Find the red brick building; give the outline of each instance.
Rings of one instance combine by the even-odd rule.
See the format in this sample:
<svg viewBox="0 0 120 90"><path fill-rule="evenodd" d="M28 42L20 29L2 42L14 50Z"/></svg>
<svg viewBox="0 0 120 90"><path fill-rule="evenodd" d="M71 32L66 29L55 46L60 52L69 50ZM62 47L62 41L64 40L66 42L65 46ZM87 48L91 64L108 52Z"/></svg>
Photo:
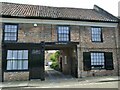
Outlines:
<svg viewBox="0 0 120 90"><path fill-rule="evenodd" d="M119 46L118 45L119 41L118 36L118 20L117 18L101 8L95 5L93 9L70 8L66 8L43 6L33 5L21 4L1 2L2 11L0 12L1 22L0 20L1 25L0 30L0 47L1 45L0 54L0 65L1 79L2 81L21 80L39 79L43 80L45 79L44 62L44 50L58 50L62 51L61 60L61 68L63 73L71 75L74 77L96 76L111 75L118 75L118 61L120 56L118 51Z"/></svg>

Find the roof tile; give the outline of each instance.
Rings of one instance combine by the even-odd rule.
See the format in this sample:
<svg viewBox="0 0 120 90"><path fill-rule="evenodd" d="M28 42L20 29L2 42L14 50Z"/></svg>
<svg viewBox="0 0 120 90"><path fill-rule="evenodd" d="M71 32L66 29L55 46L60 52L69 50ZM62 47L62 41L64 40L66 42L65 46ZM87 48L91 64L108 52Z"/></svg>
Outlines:
<svg viewBox="0 0 120 90"><path fill-rule="evenodd" d="M5 16L10 16L25 17L31 17L46 18L52 18L59 19L57 18L65 19L69 19L84 20L90 20L105 21L117 21L117 19L113 18L110 17L104 14L102 14L99 12L98 12L94 9L88 9L74 8L70 8L56 7L42 6L36 5L20 4L12 3L2 2L2 13L1 11L0 15Z"/></svg>

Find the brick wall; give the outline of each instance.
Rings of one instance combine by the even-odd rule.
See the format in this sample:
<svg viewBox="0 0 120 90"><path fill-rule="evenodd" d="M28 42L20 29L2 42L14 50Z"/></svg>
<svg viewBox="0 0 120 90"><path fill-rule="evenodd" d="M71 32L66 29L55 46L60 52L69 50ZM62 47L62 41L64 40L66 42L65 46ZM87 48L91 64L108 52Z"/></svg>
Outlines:
<svg viewBox="0 0 120 90"><path fill-rule="evenodd" d="M71 75L75 76L76 74L76 66L77 68L76 62L77 64L76 53L75 48L66 48L62 50L62 71L64 74Z"/></svg>
<svg viewBox="0 0 120 90"><path fill-rule="evenodd" d="M53 25L47 24L49 25L43 24L38 24L38 26L36 27L33 26L33 24L19 24L18 40L18 42L33 42L37 43L42 41L49 42L57 42L57 25ZM75 42L79 42L79 26L70 26L71 34L71 41Z"/></svg>
<svg viewBox="0 0 120 90"><path fill-rule="evenodd" d="M79 39L80 35L80 31L79 33L80 27L78 26L71 26L70 29L71 36L69 37L71 37L71 41L74 42L79 42L79 41L80 37Z"/></svg>
<svg viewBox="0 0 120 90"><path fill-rule="evenodd" d="M102 32L103 36L103 42L101 43L93 43L91 40L91 28L89 27L81 27L80 31L81 29L81 36L80 34L81 42L80 40L81 46L81 47L90 48L95 48L93 49L98 48L114 48L112 49L116 48L115 41L115 29L113 28L103 28Z"/></svg>
<svg viewBox="0 0 120 90"><path fill-rule="evenodd" d="M117 75L119 73L117 71L118 70L118 66L117 66L117 57L116 57L117 53L116 53L116 50L112 50L112 49L90 49L88 50L88 49L81 49L81 52L90 52L90 51L103 51L103 52L112 52L113 53L113 64L114 64L114 70L91 70L91 71L85 71L83 70L83 67L79 67L82 73L82 75L84 78L85 76L92 76L94 72L95 76L104 76L104 75L107 76L107 75ZM83 62L83 57L80 57L80 61ZM81 66L83 66L83 63L80 63ZM83 56L83 53L81 53L81 56ZM80 73L79 73L80 74ZM80 76L80 75L79 76Z"/></svg>
<svg viewBox="0 0 120 90"><path fill-rule="evenodd" d="M80 47L78 48L80 51L79 55L82 57L79 57L79 61L80 60L78 63L80 64L78 68L79 68L80 72L78 74L79 78L82 74L83 78L85 76L92 76L93 74L93 72L96 76L109 75L117 75L118 71L117 73L118 68L117 57L116 42L115 30L116 32L115 28L103 28L103 43L95 43L91 42L91 32L90 27L81 27L80 30ZM87 72L82 69L84 68L80 66L83 66L83 63L80 62L83 62L83 52L88 52L92 51L99 51L108 52L112 52L113 54L114 70L95 70L87 71Z"/></svg>
<svg viewBox="0 0 120 90"><path fill-rule="evenodd" d="M38 24L38 26L36 27L33 26L33 24L19 24L18 40L18 42L33 42L38 43L42 41L49 42L53 42L57 41L56 27L53 25L46 25Z"/></svg>
<svg viewBox="0 0 120 90"><path fill-rule="evenodd" d="M115 28L106 28L108 27L103 28L103 43L95 43L91 42L91 27L87 26L75 26L74 25L70 26L71 33L70 31L70 33L71 41L76 42L80 42L79 52L80 58L79 56L80 61L78 62L80 66L78 67L80 71L78 76L80 77L80 74L82 74L82 76L92 76L93 73L95 73L95 75L117 75L117 60L116 55L117 57L116 48L116 44L115 39L116 41L115 32ZM56 42L57 40L57 25L43 24L38 24L37 27L34 27L33 24L19 24L18 38L18 42L27 42L38 43L42 41L49 42ZM92 71L94 70L87 72L83 71L83 52L88 52L90 51L100 51L109 52L113 52L113 56L115 69L113 70L102 70ZM29 73L21 72L4 72L5 80L19 80L19 79L23 80L27 80L29 77ZM70 72L70 68L70 64L69 65L69 66L65 65L64 71L68 73ZM1 35L2 33L2 29L0 32ZM2 40L2 35L0 39ZM67 53L68 53L68 51L64 51ZM70 58L66 58L69 60L70 60ZM17 76L19 77L15 77L15 75ZM25 77L21 77L25 75ZM71 63L72 62L68 62L68 63ZM71 54L67 55L68 56ZM1 53L0 55L1 57Z"/></svg>
<svg viewBox="0 0 120 90"><path fill-rule="evenodd" d="M22 42L26 43L30 42L34 43L38 43L42 41L49 42L57 42L57 25L53 25L47 24L49 25L43 24L37 24L37 27L34 27L33 24L27 24L21 23L19 24L18 37L18 42ZM4 72L4 79L5 81L20 80L28 80L29 76L29 73L27 72L28 73L24 72ZM71 41L75 41L73 42L77 41L78 43L79 39L79 27L77 26L70 26L71 32ZM63 72L66 74L70 74L70 72L71 72L69 68L70 68L70 58L67 56L71 56L69 55L69 51L68 50L64 50L66 54L68 63L67 65L62 65L64 66L63 68Z"/></svg>

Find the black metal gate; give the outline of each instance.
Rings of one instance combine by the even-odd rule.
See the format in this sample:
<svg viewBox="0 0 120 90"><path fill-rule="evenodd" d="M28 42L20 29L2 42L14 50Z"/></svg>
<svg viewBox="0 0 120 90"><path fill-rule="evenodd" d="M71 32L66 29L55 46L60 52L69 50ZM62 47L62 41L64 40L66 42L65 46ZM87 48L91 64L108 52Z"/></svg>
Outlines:
<svg viewBox="0 0 120 90"><path fill-rule="evenodd" d="M30 53L30 79L39 79L44 80L45 79L45 75L43 74L45 74L44 69L44 44L39 44L41 45L35 45L31 48Z"/></svg>

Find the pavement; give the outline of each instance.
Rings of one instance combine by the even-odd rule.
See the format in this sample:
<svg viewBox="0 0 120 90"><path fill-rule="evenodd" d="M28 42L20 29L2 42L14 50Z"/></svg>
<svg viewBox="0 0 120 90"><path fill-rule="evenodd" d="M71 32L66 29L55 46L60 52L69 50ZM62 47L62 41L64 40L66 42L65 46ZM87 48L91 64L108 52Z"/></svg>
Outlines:
<svg viewBox="0 0 120 90"><path fill-rule="evenodd" d="M50 69L49 68L46 72L46 77L45 81L38 80L22 81L16 81L6 82L0 83L0 87L1 89L4 88L9 88L24 87L29 87L27 88L33 87L48 88L58 88L60 86L64 86L64 87L68 85L78 84L82 84L80 85L85 84L96 83L101 82L99 83L106 82L120 82L120 78L117 76L99 76L89 77L77 78L73 78L73 77L68 75L64 75L61 73L57 71Z"/></svg>

